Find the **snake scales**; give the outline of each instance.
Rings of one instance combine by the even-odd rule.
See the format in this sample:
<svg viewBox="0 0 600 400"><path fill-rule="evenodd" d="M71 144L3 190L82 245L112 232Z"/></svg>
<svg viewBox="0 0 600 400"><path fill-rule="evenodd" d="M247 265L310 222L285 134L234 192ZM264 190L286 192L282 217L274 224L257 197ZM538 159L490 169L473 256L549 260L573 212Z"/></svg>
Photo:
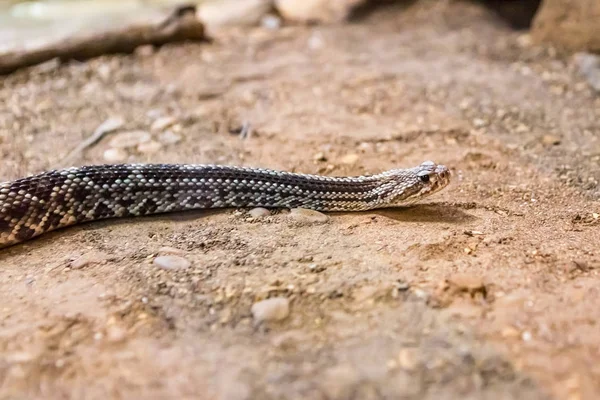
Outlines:
<svg viewBox="0 0 600 400"><path fill-rule="evenodd" d="M283 172L264 169L209 165L141 164L84 166L52 171L0 184L0 248L19 243L53 230L89 221L119 217L129 217L196 209L233 207L304 208L322 211L358 211L406 205L423 198L445 187L450 182L450 171L444 166L427 161L416 167L405 169L395 169L374 175L353 177L330 177Z"/></svg>

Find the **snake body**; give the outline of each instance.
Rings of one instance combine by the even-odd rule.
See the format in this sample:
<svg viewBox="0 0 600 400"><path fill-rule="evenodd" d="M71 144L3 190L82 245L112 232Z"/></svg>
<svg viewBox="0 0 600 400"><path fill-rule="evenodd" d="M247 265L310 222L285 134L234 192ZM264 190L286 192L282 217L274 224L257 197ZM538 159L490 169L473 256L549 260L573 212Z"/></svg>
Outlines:
<svg viewBox="0 0 600 400"><path fill-rule="evenodd" d="M332 177L302 174L263 169L213 165L157 164L95 165L55 170L0 184L0 248L19 243L53 230L89 221L120 217L131 217L188 210L232 207L305 208L321 211L358 211L406 205L423 198L445 187L450 182L450 171L444 166L427 161L414 168L396 169L374 175L351 177Z"/></svg>

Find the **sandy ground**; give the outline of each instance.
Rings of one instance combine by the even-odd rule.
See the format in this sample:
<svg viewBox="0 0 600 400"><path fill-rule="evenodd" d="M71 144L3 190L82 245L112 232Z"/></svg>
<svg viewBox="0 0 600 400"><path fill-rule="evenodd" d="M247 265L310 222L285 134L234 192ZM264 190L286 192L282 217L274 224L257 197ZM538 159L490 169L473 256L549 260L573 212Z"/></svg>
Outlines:
<svg viewBox="0 0 600 400"><path fill-rule="evenodd" d="M109 57L52 68L35 68L2 78L0 92L0 181L60 166L65 156L107 118L123 117L126 130L147 130L159 116L174 117L182 140L151 154L131 150L128 161L237 164L333 175L351 175L412 166L429 159L448 165L455 175L452 186L423 203L407 209L329 215L327 223L292 223L285 210L257 220L242 210L193 213L89 224L57 232L0 252L0 397L9 399L124 398L279 399L591 399L600 397L600 297L600 236L600 101L578 76L569 58L561 59L552 50L529 45L526 36L511 31L483 9L462 3L422 2L409 8L382 8L348 25L221 32L215 43L168 46L155 53ZM275 295L290 299L291 313L283 322L255 324L250 311L252 303ZM186 270L166 271L153 264L154 257L162 246L177 248L193 265ZM101 163L113 133L77 158L76 164ZM236 132L244 122L251 122L252 134L243 140ZM92 262L72 264L83 255Z"/></svg>

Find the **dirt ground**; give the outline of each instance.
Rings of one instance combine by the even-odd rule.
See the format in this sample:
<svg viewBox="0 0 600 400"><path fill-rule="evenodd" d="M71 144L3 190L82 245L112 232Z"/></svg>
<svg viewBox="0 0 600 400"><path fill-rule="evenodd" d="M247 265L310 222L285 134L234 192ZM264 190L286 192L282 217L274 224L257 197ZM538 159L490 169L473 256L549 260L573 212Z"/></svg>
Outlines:
<svg viewBox="0 0 600 400"><path fill-rule="evenodd" d="M575 71L570 57L562 58L551 49L532 46L525 34L512 31L487 10L468 3L424 1L408 7L380 8L346 25L220 31L213 43L174 45L126 56L113 56L51 68L37 67L2 78L0 92L0 181L60 166L66 155L108 118L122 117L126 124L120 130L147 130L159 116L173 117L182 140L151 154L132 150L127 161L236 164L333 175L352 175L412 166L429 159L450 166L455 177L450 187L421 204L404 209L330 215L326 223L291 222L285 210L254 219L243 210L202 212L94 223L56 232L0 252L0 397L4 399L128 398L271 399L592 399L600 397L600 273L600 102ZM290 299L290 316L278 323L255 324L250 311L254 302L276 295ZM152 260L164 246L176 248L193 264L188 270L162 270ZM109 135L79 157L75 164L101 163L113 134ZM241 139L238 127L249 121L252 133ZM72 264L83 256L92 261Z"/></svg>

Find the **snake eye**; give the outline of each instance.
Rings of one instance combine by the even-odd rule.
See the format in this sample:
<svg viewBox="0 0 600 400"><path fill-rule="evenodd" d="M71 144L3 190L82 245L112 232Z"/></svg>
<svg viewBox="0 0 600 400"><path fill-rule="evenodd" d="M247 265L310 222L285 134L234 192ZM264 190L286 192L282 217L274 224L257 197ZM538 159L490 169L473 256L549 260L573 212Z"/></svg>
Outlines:
<svg viewBox="0 0 600 400"><path fill-rule="evenodd" d="M428 183L430 180L430 176L427 174L423 175L421 175L419 176L420 180L424 183Z"/></svg>

